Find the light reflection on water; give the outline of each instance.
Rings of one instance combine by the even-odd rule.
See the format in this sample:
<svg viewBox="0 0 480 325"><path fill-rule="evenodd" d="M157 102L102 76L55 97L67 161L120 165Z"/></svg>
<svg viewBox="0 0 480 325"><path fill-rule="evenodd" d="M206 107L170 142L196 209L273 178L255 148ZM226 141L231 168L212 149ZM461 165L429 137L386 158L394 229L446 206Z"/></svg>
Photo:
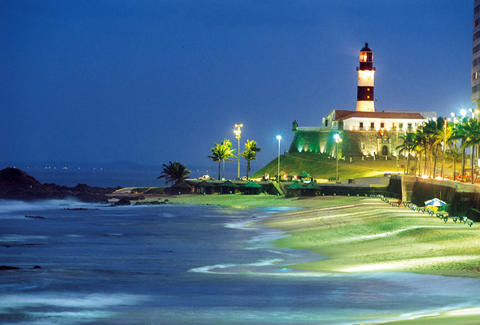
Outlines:
<svg viewBox="0 0 480 325"><path fill-rule="evenodd" d="M0 322L16 324L73 324L80 323L127 324L142 323L167 324L347 324L396 318L479 305L480 281L475 279L428 276L400 273L357 274L344 275L291 270L288 265L321 258L309 252L276 248L269 242L284 235L280 232L250 224L282 209L229 209L203 206L111 207L88 205L89 210L65 210L79 203L68 201L28 204L2 201L0 205L0 265L18 265L22 270L0 271ZM47 219L26 219L23 215L41 215ZM32 269L37 264L42 269Z"/></svg>

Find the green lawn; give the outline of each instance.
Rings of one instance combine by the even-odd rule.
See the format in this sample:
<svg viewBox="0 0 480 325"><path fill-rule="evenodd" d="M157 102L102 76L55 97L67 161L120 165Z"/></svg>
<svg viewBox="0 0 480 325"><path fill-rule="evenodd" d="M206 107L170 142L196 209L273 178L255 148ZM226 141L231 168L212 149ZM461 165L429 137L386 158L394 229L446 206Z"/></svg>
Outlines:
<svg viewBox="0 0 480 325"><path fill-rule="evenodd" d="M321 206L324 207L329 207L350 202L360 201L362 198L354 197L341 197L337 198L333 197L321 197L301 198L297 197L287 198L281 196L267 195L263 194L255 195L233 194L221 195L206 195L191 194L187 195L171 196L167 197L170 203L179 204L189 204L212 205L240 208L271 207L289 207L312 208Z"/></svg>
<svg viewBox="0 0 480 325"><path fill-rule="evenodd" d="M327 179L335 176L336 172L336 159L320 159L321 155L314 153L290 153L281 156L281 174L287 173L288 175L299 174L305 171L317 179ZM394 160L385 160L381 159L373 160L367 160L355 159L350 163L349 161L339 160L339 175L340 179L356 178L381 176L386 173L403 173L402 165L406 165L406 160L399 160L398 163ZM276 176L277 172L277 160L276 158L256 172L252 177L257 178L261 177L266 173L272 176ZM445 174L451 176L453 170L448 162L445 167ZM438 162L437 173L441 168L441 162ZM415 162L411 161L410 168L413 168ZM457 163L457 174L459 171L460 165Z"/></svg>
<svg viewBox="0 0 480 325"><path fill-rule="evenodd" d="M299 174L306 171L314 177L318 179L327 179L331 177L335 177L336 171L336 160L332 159L323 160L319 159L320 155L313 153L291 153L286 155L281 155L281 173L287 173L288 175ZM339 175L340 179L380 176L388 172L404 172L400 167L403 162L398 162L398 168L396 168L396 162L392 160L383 160L367 161L358 159L353 161L352 163L341 160L339 162ZM262 177L266 172L273 176L277 175L277 158L269 163L254 174L253 177Z"/></svg>

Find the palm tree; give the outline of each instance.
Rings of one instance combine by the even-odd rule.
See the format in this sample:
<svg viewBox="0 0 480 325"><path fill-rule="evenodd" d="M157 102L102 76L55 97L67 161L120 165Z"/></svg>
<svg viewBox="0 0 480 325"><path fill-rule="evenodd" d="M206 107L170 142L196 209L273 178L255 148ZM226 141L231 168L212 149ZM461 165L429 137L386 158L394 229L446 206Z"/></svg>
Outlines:
<svg viewBox="0 0 480 325"><path fill-rule="evenodd" d="M462 156L462 154L456 144L454 144L446 151L446 155L453 161L453 180L456 180L456 163Z"/></svg>
<svg viewBox="0 0 480 325"><path fill-rule="evenodd" d="M441 149L441 144L443 143L445 136L445 120L443 117L439 117L437 120L432 123L433 128L432 133L433 131L432 138L432 154L434 162L433 163L433 177L436 177L437 161L439 156L439 152ZM442 166L442 175L443 173L443 164Z"/></svg>
<svg viewBox="0 0 480 325"><path fill-rule="evenodd" d="M443 146L443 157L441 173L443 179L444 175L444 170L445 160L447 157L447 153L448 144L453 141L454 131L453 125L452 123L448 123L446 119L444 119L443 134L442 140Z"/></svg>
<svg viewBox="0 0 480 325"><path fill-rule="evenodd" d="M236 150L235 148L234 150L231 141L228 139L224 139L221 145L224 153L223 161L222 178L223 179L224 177L225 161L231 161L237 157L233 154L237 151Z"/></svg>
<svg viewBox="0 0 480 325"><path fill-rule="evenodd" d="M211 155L207 156L215 162L218 162L218 179L220 179L221 174L221 164L223 160L224 156L224 153L221 145L219 144L215 144L215 146L211 148Z"/></svg>
<svg viewBox="0 0 480 325"><path fill-rule="evenodd" d="M467 118L463 118L460 122L460 123L455 124L455 126L452 138L453 139L457 140L457 139L461 141L460 146L462 150L462 178L465 178L465 173L466 153L466 149L467 147L465 142L467 137L466 128L465 130L467 123L468 119Z"/></svg>
<svg viewBox="0 0 480 325"><path fill-rule="evenodd" d="M422 145L422 140L420 135L417 131L414 135L413 140L414 144L413 145L413 153L415 158L414 175L417 175L417 166L418 168L418 174L421 175L421 159L423 151L422 150L423 146Z"/></svg>
<svg viewBox="0 0 480 325"><path fill-rule="evenodd" d="M471 159L471 179L472 185L475 181L474 164L475 153L475 149L480 143L480 121L472 118L473 119L468 119L462 128L464 133L463 134L465 142L464 143L465 147L470 147L471 149L470 153Z"/></svg>
<svg viewBox="0 0 480 325"><path fill-rule="evenodd" d="M401 154L406 152L407 158L406 174L409 174L409 164L410 160L409 160L411 152L415 149L416 144L415 139L415 134L413 133L406 133L405 135L399 136L403 139L403 143L401 145L397 146L397 149L400 149L399 152Z"/></svg>
<svg viewBox="0 0 480 325"><path fill-rule="evenodd" d="M417 129L416 133L417 137L417 150L424 154L424 163L423 174L427 174L427 161L428 163L427 155L429 151L430 143L431 131L431 127L427 127L427 124L423 125Z"/></svg>
<svg viewBox="0 0 480 325"><path fill-rule="evenodd" d="M211 153L208 157L219 164L218 169L218 179L224 178L224 171L225 161L231 161L235 156L234 154L236 150L232 148L232 144L230 140L224 139L221 144L215 144L215 146L211 148ZM220 172L221 172L222 162L223 165L222 176Z"/></svg>
<svg viewBox="0 0 480 325"><path fill-rule="evenodd" d="M256 159L256 153L260 151L261 149L259 148L254 140L248 140L247 138L247 142L245 144L245 148L244 152L240 153L241 156L244 157L247 162L246 175L247 180L249 177L249 171L251 170L250 165L251 165L251 161Z"/></svg>
<svg viewBox="0 0 480 325"><path fill-rule="evenodd" d="M177 183L185 180L190 174L190 170L187 169L186 166L176 161L175 162L169 161L168 165L164 163L162 171L160 176L157 177L157 179L165 179L166 184L167 183Z"/></svg>

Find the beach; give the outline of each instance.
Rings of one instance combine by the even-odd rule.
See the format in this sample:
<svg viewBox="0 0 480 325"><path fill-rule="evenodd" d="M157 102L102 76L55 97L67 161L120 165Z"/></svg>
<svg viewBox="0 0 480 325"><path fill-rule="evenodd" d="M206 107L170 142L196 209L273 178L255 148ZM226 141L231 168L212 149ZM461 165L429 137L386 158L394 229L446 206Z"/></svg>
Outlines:
<svg viewBox="0 0 480 325"><path fill-rule="evenodd" d="M345 197L286 198L262 195L183 195L168 197L168 204L112 207L108 205L59 200L24 203L17 201L2 201L0 241L2 245L0 253L5 265L18 266L19 270L3 271L0 283L0 298L9 303L0 308L0 320L12 323L39 322L55 322L59 324L75 324L85 322L120 324L154 322L160 324L374 324L394 322L418 325L432 317L439 324L474 324L479 316L480 279L466 268L455 268L458 263L433 261L414 264L414 268L402 268L398 262L440 257L426 255L429 251L420 249L430 237L417 236L400 257L399 237L427 226L442 227L436 230L474 235L479 229L462 224L445 224L436 218L389 205L377 198ZM466 264L473 263L474 253L460 255ZM435 269L453 276L419 274L434 273ZM25 218L27 214L44 218Z"/></svg>

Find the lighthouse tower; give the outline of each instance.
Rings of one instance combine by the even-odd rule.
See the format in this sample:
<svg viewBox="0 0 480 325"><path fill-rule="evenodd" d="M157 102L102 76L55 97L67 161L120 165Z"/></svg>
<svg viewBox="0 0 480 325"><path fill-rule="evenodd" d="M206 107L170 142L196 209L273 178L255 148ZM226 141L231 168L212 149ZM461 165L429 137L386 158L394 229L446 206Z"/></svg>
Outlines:
<svg viewBox="0 0 480 325"><path fill-rule="evenodd" d="M374 82L375 70L376 70L373 66L373 54L372 50L368 47L368 43L365 43L365 47L361 49L360 54L360 67L357 68L358 76L357 101L356 111L369 112L375 112L374 101Z"/></svg>

